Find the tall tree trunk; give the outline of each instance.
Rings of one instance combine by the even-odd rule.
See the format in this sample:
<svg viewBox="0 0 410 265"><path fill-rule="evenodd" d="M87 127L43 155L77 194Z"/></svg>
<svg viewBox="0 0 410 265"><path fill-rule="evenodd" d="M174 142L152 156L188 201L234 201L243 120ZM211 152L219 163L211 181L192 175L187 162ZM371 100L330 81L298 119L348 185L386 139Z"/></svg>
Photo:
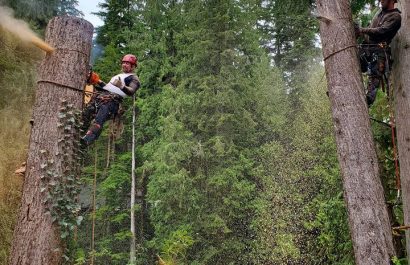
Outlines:
<svg viewBox="0 0 410 265"><path fill-rule="evenodd" d="M62 263L62 256L65 246L61 238L61 227L53 220L50 201L57 198L47 197L47 191L49 187L58 186L58 182L66 183L65 175L77 169L72 167L67 173L67 159L71 160L76 158L76 154L65 149L67 153L62 153L61 145L71 143L72 146L76 146L79 140L77 126L71 119L66 125L72 124L68 127L61 128L62 119L71 115L73 111L81 111L83 96L81 91L84 87L86 79L92 41L93 27L89 22L78 18L65 16L55 18L50 21L46 30L46 41L56 49L53 54L47 54L39 67L39 77L33 114L34 123L31 132L26 173L24 183L21 208L17 224L15 228L10 263L12 265L54 265ZM63 117L63 110L68 111ZM75 166L75 162L69 165ZM70 198L73 202L76 198ZM61 130L65 131L62 136Z"/></svg>
<svg viewBox="0 0 410 265"><path fill-rule="evenodd" d="M410 138L409 134L410 130L410 121L409 117L410 111L410 77L408 73L409 69L410 61L409 46L410 48L410 19L408 15L410 11L410 1L401 1L402 19L402 26L395 40L393 50L394 64L393 79L395 106L398 149L400 160L401 186L403 202L404 225L410 225L410 142ZM410 256L410 230L406 230L406 245L407 255ZM410 265L410 259L408 259L409 263Z"/></svg>
<svg viewBox="0 0 410 265"><path fill-rule="evenodd" d="M391 230L381 181L379 176L378 163L371 131L369 117L364 95L364 87L362 82L355 43L353 26L349 0L317 0L318 13L321 17L320 28L328 87L336 138L338 155L343 181L344 197L347 205L350 231L357 265L388 265L394 253Z"/></svg>

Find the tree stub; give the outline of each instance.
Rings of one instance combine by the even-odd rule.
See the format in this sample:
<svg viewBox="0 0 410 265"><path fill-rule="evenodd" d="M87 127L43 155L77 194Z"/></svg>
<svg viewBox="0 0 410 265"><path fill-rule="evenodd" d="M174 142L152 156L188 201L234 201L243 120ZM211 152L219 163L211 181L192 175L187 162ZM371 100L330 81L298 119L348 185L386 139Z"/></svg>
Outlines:
<svg viewBox="0 0 410 265"><path fill-rule="evenodd" d="M49 209L45 186L53 186L56 181L65 181L63 176L67 173L66 168L67 159L73 159L74 153L61 154L61 143L62 135L59 123L61 119L61 110L68 107L62 106L62 102L73 110L81 110L83 97L81 91L85 85L92 43L93 25L87 21L76 17L63 16L53 18L49 23L46 30L46 42L55 48L55 52L46 54L38 69L38 79L35 103L33 110L33 126L31 132L26 170L20 212L14 234L12 249L10 257L10 265L54 265L62 263L62 257L65 246L61 238L61 228L53 219ZM64 140L73 144L78 140L78 134L73 134L75 124L69 128L62 128L67 131Z"/></svg>

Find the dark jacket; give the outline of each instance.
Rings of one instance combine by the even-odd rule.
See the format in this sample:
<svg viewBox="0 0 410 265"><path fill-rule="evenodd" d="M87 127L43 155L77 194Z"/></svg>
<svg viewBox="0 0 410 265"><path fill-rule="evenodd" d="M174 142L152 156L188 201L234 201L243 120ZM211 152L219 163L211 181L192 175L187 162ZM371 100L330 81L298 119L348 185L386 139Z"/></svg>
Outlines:
<svg viewBox="0 0 410 265"><path fill-rule="evenodd" d="M365 36L366 42L370 44L375 44L385 42L390 45L390 43L400 28L401 26L401 12L397 9L390 10L383 10L376 14L371 23L369 27L360 29Z"/></svg>

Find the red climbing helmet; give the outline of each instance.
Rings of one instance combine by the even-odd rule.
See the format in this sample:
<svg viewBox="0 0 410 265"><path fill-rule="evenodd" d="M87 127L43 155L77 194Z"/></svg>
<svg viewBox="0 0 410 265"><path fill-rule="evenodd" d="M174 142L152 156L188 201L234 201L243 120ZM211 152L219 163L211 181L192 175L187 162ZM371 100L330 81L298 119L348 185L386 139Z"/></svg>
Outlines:
<svg viewBox="0 0 410 265"><path fill-rule="evenodd" d="M122 62L128 62L132 65L136 65L138 60L136 56L132 54L128 54L126 55L122 58Z"/></svg>

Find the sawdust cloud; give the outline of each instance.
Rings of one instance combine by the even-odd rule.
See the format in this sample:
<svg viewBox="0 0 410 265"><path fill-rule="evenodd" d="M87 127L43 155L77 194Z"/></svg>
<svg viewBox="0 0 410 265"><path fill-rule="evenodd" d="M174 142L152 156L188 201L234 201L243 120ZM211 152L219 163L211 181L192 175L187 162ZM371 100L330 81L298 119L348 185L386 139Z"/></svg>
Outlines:
<svg viewBox="0 0 410 265"><path fill-rule="evenodd" d="M27 23L21 20L14 18L13 14L13 10L7 7L0 6L0 27L12 33L18 37L23 41L32 43L41 49L47 52L51 52L55 49L49 45L36 35L30 28Z"/></svg>

